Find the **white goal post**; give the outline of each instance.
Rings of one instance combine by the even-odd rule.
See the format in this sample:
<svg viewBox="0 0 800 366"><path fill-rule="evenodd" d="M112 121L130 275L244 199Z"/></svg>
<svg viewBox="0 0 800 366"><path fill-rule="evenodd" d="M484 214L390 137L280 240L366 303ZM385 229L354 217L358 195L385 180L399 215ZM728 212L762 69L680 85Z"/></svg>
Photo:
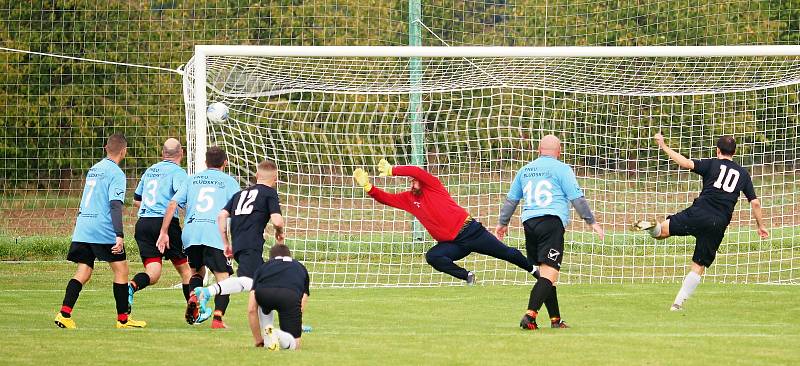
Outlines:
<svg viewBox="0 0 800 366"><path fill-rule="evenodd" d="M353 169L363 167L376 176L374 165L382 156L397 164L422 164L444 182L455 199L488 228L494 227L501 204L516 170L535 157L535 142L542 134L555 133L564 141L563 160L574 167L590 203L609 235L601 242L575 217L568 228L562 283L674 282L682 278L691 261L694 239L681 237L659 242L627 230L632 219L660 219L689 205L700 189L699 177L678 169L652 142L652 134L662 131L673 148L692 158L712 158L715 139L724 134L734 135L740 145L735 159L751 171L773 237L759 240L746 201L740 202L714 265L705 277L718 282L795 283L800 279L800 221L795 214L800 208L800 146L800 46L498 47L198 46L184 72L189 170L204 170L204 151L209 144L221 145L229 154L231 173L246 184L260 159L275 159L281 170L279 189L288 224L288 241L297 256L305 260L317 286L425 286L460 283L427 267L424 252L435 243L420 231L407 214L372 201L349 179ZM528 275L511 265L474 253L458 263L476 272L481 283L513 284L531 281ZM206 120L206 105L220 100L230 107L230 118L220 124ZM517 214L506 242L524 251L523 236ZM402 178L374 178L376 184L391 191L408 189Z"/></svg>

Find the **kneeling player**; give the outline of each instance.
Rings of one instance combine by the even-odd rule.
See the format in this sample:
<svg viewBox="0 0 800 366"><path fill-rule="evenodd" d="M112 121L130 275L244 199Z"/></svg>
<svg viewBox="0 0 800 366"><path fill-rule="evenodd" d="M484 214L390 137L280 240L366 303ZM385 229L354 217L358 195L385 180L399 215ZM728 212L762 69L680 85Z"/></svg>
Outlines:
<svg viewBox="0 0 800 366"><path fill-rule="evenodd" d="M264 232L267 223L271 221L275 229L275 235L276 243L283 244L284 238L284 221L281 214L278 195L274 187L277 181L277 166L273 161L266 160L258 164L256 175L256 184L237 193L232 197L218 215L217 223L222 239L227 257L233 256L238 263L237 277L231 277L206 288L198 288L194 290L195 296L189 301L196 301L201 311L196 322L202 322L209 318L212 313L206 302L213 296L250 291L252 287L254 273L263 264ZM232 247L227 238L227 220L230 216L231 224ZM189 311L193 311L190 303Z"/></svg>
<svg viewBox="0 0 800 366"><path fill-rule="evenodd" d="M660 132L653 137L661 149L680 166L702 176L703 186L701 193L689 208L669 217L661 223L645 221L639 221L634 224L634 229L647 231L652 237L661 240L673 236L695 236L696 243L692 261L691 271L687 274L670 310L674 311L681 310L684 303L697 287L706 268L713 263L727 227L731 220L733 211L742 191L750 203L753 215L756 220L758 233L762 239L770 236L763 222L761 206L756 194L750 177L747 171L732 160L736 147L735 140L730 136L723 136L718 139L716 152L718 157L712 159L692 160L686 158L666 145Z"/></svg>
<svg viewBox="0 0 800 366"><path fill-rule="evenodd" d="M299 349L301 344L302 326L302 317L309 294L309 278L307 270L300 262L293 260L289 248L282 244L276 244L270 250L270 259L256 271L253 280L253 288L251 292L248 307L248 320L257 347L266 346L269 350L288 349ZM280 319L280 329L274 329L271 316L267 316L273 311L277 311Z"/></svg>

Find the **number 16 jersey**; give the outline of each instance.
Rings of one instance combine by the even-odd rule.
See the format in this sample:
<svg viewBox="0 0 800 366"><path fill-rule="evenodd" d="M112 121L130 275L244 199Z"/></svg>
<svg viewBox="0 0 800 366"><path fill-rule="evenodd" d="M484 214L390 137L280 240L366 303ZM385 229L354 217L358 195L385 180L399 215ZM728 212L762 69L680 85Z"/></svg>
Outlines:
<svg viewBox="0 0 800 366"><path fill-rule="evenodd" d="M186 209L185 222L182 235L183 248L187 248L194 245L203 245L223 250L223 243L217 225L217 215L234 194L238 192L240 188L238 182L229 175L217 169L208 169L190 177L172 199Z"/></svg>
<svg viewBox="0 0 800 366"><path fill-rule="evenodd" d="M583 193L577 182L575 175L570 166L550 156L542 156L522 167L515 177L507 197L515 201L522 200L522 206L521 221L523 222L531 218L552 215L559 217L566 229L570 215L570 201L582 197Z"/></svg>

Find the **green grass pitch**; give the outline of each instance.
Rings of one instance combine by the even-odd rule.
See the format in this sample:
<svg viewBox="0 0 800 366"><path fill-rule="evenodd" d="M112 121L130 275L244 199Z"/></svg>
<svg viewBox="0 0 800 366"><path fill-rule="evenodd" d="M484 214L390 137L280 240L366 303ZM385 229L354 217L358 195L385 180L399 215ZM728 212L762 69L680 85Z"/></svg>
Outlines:
<svg viewBox="0 0 800 366"><path fill-rule="evenodd" d="M110 270L100 262L91 282L84 289L74 311L79 330L58 329L51 320L60 306L66 281L70 278L75 266L65 262L49 263L0 263L0 330L5 336L0 352L2 364L193 364L199 365L280 363L295 365L375 365L437 364L508 365L514 364L669 365L750 365L799 364L800 356L800 287L792 286L702 284L683 312L677 313L666 311L679 284L615 285L563 285L559 290L562 312L572 329L544 329L534 332L523 332L516 327L527 301L529 286L494 286L419 288L314 289L304 321L315 329L303 337L303 350L296 352L271 352L253 348L246 322L244 294L233 295L226 320L231 329L211 330L208 325L190 326L182 321L183 303L180 290L167 288L178 279L171 268L167 268L163 282L137 294L133 316L149 323L147 330L116 330ZM141 268L139 263L131 263L132 272Z"/></svg>

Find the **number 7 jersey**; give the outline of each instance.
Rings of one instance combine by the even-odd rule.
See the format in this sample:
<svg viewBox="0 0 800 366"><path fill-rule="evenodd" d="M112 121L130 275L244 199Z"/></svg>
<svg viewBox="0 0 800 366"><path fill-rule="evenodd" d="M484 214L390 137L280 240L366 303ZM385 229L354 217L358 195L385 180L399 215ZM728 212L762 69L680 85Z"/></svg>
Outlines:
<svg viewBox="0 0 800 366"><path fill-rule="evenodd" d="M531 218L552 215L560 218L565 229L569 221L570 213L570 201L582 197L583 193L577 182L575 175L570 166L550 156L541 156L520 169L515 177L507 197L513 201L522 200L522 206L521 221L523 222Z"/></svg>
<svg viewBox="0 0 800 366"><path fill-rule="evenodd" d="M185 208L186 212L182 236L183 248L195 245L203 245L223 250L223 243L217 225L217 215L234 194L238 192L240 187L237 181L229 175L217 169L208 169L190 177L172 199L180 206Z"/></svg>

